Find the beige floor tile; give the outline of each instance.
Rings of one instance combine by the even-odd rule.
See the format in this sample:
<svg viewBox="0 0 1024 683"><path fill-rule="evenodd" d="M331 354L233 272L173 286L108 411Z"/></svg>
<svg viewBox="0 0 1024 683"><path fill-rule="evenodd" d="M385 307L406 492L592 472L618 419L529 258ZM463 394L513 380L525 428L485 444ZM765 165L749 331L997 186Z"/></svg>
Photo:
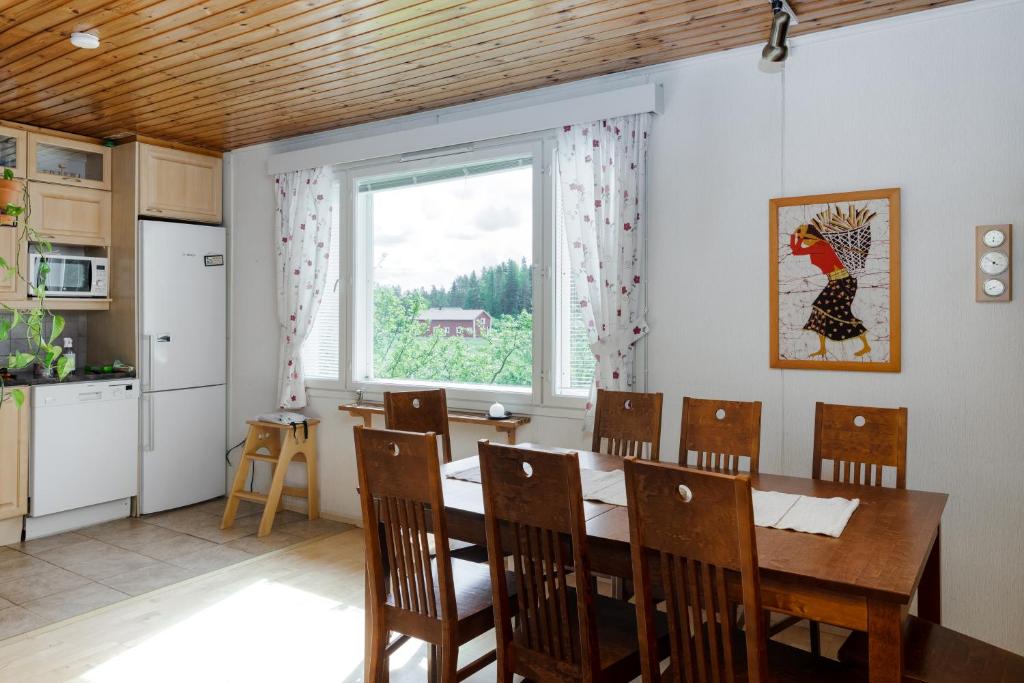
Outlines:
<svg viewBox="0 0 1024 683"><path fill-rule="evenodd" d="M101 583L118 591L134 596L149 592L196 576L200 572L164 563L153 566L102 579Z"/></svg>
<svg viewBox="0 0 1024 683"><path fill-rule="evenodd" d="M0 610L0 640L14 636L40 627L49 622L22 607L15 606Z"/></svg>
<svg viewBox="0 0 1024 683"><path fill-rule="evenodd" d="M304 539L308 539L330 534L339 533L356 528L350 525L321 518L316 520L305 520L288 523L280 526L275 525L275 530L279 530L292 535L298 536Z"/></svg>
<svg viewBox="0 0 1024 683"><path fill-rule="evenodd" d="M52 594L69 590L91 583L89 579L52 565L47 565L20 578L0 584L0 597L20 605Z"/></svg>
<svg viewBox="0 0 1024 683"><path fill-rule="evenodd" d="M204 573L212 571L250 559L255 556L244 551L223 546L216 547L169 560L170 564L187 569L193 570L199 573Z"/></svg>
<svg viewBox="0 0 1024 683"><path fill-rule="evenodd" d="M262 538L251 535L226 543L225 547L241 550L256 555L262 554L286 547L302 541L301 537L283 532L273 531L267 536Z"/></svg>
<svg viewBox="0 0 1024 683"><path fill-rule="evenodd" d="M6 609L6 608L14 606L14 603L9 601L4 598L0 597L0 610Z"/></svg>
<svg viewBox="0 0 1024 683"><path fill-rule="evenodd" d="M141 518L144 522L172 529L181 531L180 527L199 521L207 521L212 516L201 510L192 507L188 507L147 515Z"/></svg>
<svg viewBox="0 0 1024 683"><path fill-rule="evenodd" d="M0 584L24 577L45 569L50 566L44 561L35 557L14 551L0 554Z"/></svg>
<svg viewBox="0 0 1024 683"><path fill-rule="evenodd" d="M93 535L93 539L129 550L135 551L140 547L158 541L178 536L178 532L156 525L142 523L135 525L123 525L119 527L113 527Z"/></svg>
<svg viewBox="0 0 1024 683"><path fill-rule="evenodd" d="M108 533L112 531L119 531L146 526L147 523L137 518L124 518L77 530L76 533L93 538L101 539Z"/></svg>
<svg viewBox="0 0 1024 683"><path fill-rule="evenodd" d="M171 532L172 536L151 542L134 548L135 552L163 561L215 547L216 543L178 532Z"/></svg>
<svg viewBox="0 0 1024 683"><path fill-rule="evenodd" d="M70 532L24 542L9 547L30 555L38 555L39 553L85 541L88 537L74 532Z"/></svg>
<svg viewBox="0 0 1024 683"><path fill-rule="evenodd" d="M202 519L195 519L187 522L183 522L175 528L181 532L219 544L223 544L254 533L258 530L259 522L259 517L253 516L236 519L233 526L228 529L220 529L220 518L209 515L203 515Z"/></svg>
<svg viewBox="0 0 1024 683"><path fill-rule="evenodd" d="M128 597L126 594L95 582L85 586L55 594L26 603L23 607L38 616L51 622L66 619L111 604L118 602Z"/></svg>
<svg viewBox="0 0 1024 683"><path fill-rule="evenodd" d="M87 541L41 553L40 558L77 574L96 580L138 569L158 562L152 558L93 539Z"/></svg>

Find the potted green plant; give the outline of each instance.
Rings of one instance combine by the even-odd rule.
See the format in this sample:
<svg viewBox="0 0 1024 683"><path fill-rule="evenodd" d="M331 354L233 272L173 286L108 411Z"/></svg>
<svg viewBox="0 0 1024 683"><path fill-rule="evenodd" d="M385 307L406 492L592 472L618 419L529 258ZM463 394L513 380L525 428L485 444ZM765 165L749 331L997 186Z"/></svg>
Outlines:
<svg viewBox="0 0 1024 683"><path fill-rule="evenodd" d="M30 208L27 186L14 178L13 170L5 167L0 184L0 213L3 217L0 230L17 230L15 256L13 264L0 256L0 279L16 278L21 280L34 297L32 305L27 308L12 306L0 301L0 313L6 314L0 321L0 341L5 341L21 327L25 328L29 351L16 351L0 361L9 370L21 370L37 364L49 373L55 372L59 381L65 379L71 370L69 359L61 356L62 348L55 343L64 328L64 317L48 311L44 284L37 285L29 280L20 261L21 245L32 242L40 253L49 253L53 248L29 226ZM0 405L9 395L19 407L24 401L24 393L16 388L8 390L2 375L0 375ZM44 261L40 268L40 279L44 281L48 268Z"/></svg>
<svg viewBox="0 0 1024 683"><path fill-rule="evenodd" d="M5 168L0 183L0 225L11 226L17 226L17 215L8 214L7 207L11 206L16 207L20 205L23 193L23 188L20 182L16 180L13 172L10 168Z"/></svg>

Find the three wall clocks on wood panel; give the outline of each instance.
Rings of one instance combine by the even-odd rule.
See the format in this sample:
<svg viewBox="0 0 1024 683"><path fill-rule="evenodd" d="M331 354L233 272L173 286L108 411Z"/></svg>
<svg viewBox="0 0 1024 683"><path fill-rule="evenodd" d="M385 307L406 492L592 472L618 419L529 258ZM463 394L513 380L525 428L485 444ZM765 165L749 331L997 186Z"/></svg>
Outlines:
<svg viewBox="0 0 1024 683"><path fill-rule="evenodd" d="M976 301L981 302L1006 302L1011 300L1011 224L976 226Z"/></svg>

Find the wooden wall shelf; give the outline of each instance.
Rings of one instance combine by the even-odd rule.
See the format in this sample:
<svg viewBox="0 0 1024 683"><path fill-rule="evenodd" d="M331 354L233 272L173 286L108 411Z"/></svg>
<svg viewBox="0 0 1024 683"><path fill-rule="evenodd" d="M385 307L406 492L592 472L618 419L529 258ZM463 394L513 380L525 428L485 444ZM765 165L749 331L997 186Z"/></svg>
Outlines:
<svg viewBox="0 0 1024 683"><path fill-rule="evenodd" d="M92 298L53 298L47 297L47 309L54 311L83 311L110 310L111 298L100 299ZM7 300L2 302L6 305L21 310L29 310L35 308L37 304L36 299Z"/></svg>
<svg viewBox="0 0 1024 683"><path fill-rule="evenodd" d="M508 444L516 444L516 432L519 427L528 424L532 419L528 416L514 416L500 420L490 419L484 412L455 410L449 410L448 415L449 422L494 427L497 431L505 433ZM363 418L364 426L373 428L373 415L384 415L384 404L367 402L360 403L339 404L339 411L348 412L351 416Z"/></svg>

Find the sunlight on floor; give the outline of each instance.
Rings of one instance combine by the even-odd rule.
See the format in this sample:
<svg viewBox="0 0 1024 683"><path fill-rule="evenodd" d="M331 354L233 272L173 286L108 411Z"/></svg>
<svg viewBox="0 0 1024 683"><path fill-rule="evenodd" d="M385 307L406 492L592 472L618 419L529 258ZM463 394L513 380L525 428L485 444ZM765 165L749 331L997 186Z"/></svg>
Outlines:
<svg viewBox="0 0 1024 683"><path fill-rule="evenodd" d="M276 582L260 580L87 672L82 678L91 683L167 682L220 680L273 681L339 681L362 669L364 610Z"/></svg>

